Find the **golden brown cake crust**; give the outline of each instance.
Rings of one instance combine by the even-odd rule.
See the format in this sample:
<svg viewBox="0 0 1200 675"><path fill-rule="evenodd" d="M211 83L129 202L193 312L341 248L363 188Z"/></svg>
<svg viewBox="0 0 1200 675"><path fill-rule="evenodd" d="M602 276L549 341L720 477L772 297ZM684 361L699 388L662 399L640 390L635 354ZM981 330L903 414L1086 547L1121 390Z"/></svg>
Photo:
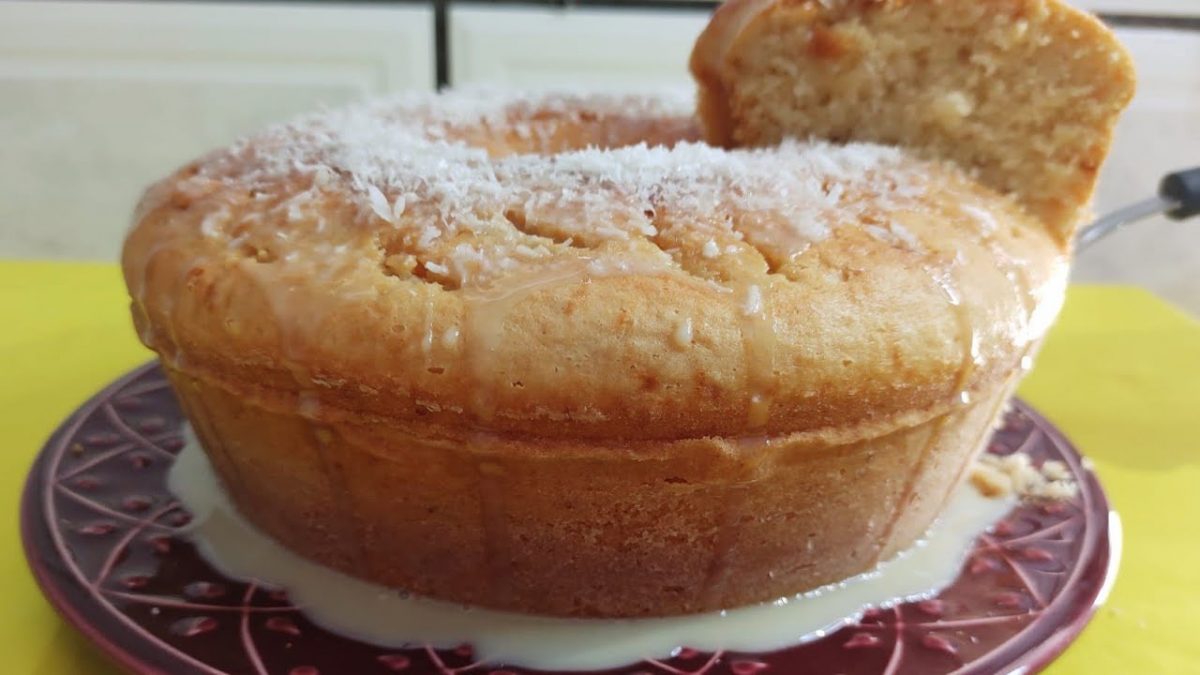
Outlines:
<svg viewBox="0 0 1200 675"><path fill-rule="evenodd" d="M804 433L844 443L925 422L1006 380L1056 313L1065 279L1064 251L1018 207L947 166L919 161L883 146L792 143L758 151L726 151L690 142L697 134L686 105L649 97L475 97L461 94L386 102L296 121L195 162L148 191L125 246L123 265L142 339L175 367L227 391L330 421L374 418L432 436L463 427L520 438L663 440Z"/></svg>
<svg viewBox="0 0 1200 675"><path fill-rule="evenodd" d="M446 600L515 611L568 616L656 616L716 610L775 599L853 576L906 548L927 529L964 477L1012 390L1015 377L946 414L869 439L840 444L803 434L762 437L612 442L502 438L447 426L434 436L389 423L355 418L328 423L298 414L286 400L245 397L167 367L176 392L219 476L244 516L286 546L325 565L374 582Z"/></svg>
<svg viewBox="0 0 1200 675"><path fill-rule="evenodd" d="M877 142L905 146L925 157L954 161L1003 194L1014 194L1030 212L1046 222L1059 241L1067 242L1084 219L1119 115L1133 95L1135 80L1131 58L1112 33L1093 16L1055 0L732 0L721 6L692 52L691 69L700 85L700 113L708 141L724 146L771 145L788 136Z"/></svg>

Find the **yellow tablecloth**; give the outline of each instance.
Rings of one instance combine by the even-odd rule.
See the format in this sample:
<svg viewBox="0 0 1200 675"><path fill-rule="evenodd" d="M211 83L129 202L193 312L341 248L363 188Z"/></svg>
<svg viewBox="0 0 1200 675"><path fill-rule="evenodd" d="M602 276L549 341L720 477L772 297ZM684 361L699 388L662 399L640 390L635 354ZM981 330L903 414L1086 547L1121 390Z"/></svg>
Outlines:
<svg viewBox="0 0 1200 675"><path fill-rule="evenodd" d="M1021 388L1022 395L1061 427L1093 461L1124 526L1124 553L1118 579L1109 601L1076 643L1048 671L1052 673L1180 673L1200 670L1200 324L1145 292L1131 288L1073 286L1062 317L1049 338L1036 369ZM0 669L7 673L115 673L94 649L59 620L37 590L25 564L18 540L17 507L21 486L37 450L60 421L97 389L151 355L135 341L126 309L127 299L115 265L0 262L0 463L0 497L8 514L0 520L0 574L7 590L0 609L0 635L7 646Z"/></svg>

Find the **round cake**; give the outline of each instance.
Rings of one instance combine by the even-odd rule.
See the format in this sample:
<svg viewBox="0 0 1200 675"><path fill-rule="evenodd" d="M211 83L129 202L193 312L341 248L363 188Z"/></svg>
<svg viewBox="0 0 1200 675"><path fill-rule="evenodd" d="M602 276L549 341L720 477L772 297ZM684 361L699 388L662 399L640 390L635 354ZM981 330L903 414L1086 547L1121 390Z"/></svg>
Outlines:
<svg viewBox="0 0 1200 675"><path fill-rule="evenodd" d="M782 138L751 150L707 145L715 124L691 96L461 93L405 96L311 116L272 128L188 165L146 192L125 245L123 266L141 339L159 354L183 408L233 501L250 521L293 551L357 577L430 597L514 611L577 616L652 616L719 609L790 595L860 573L907 547L926 530L966 471L1061 304L1069 254L1061 229L964 167L917 150L867 143Z"/></svg>

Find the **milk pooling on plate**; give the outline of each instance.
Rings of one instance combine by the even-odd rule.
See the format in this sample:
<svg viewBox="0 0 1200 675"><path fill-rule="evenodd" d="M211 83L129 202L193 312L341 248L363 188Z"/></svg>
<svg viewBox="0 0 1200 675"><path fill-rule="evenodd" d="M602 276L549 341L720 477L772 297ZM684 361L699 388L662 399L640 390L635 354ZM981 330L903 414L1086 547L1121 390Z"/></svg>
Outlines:
<svg viewBox="0 0 1200 675"><path fill-rule="evenodd" d="M246 522L230 503L189 426L184 433L188 441L169 472L168 487L195 517L190 535L202 555L224 575L282 587L309 619L329 630L370 643L396 648L427 645L441 649L469 643L480 660L546 670L595 670L618 667L649 658L666 658L681 645L700 650L771 651L819 638L860 615L865 608L930 596L954 580L974 538L1010 511L1013 501L984 498L967 485L959 489L939 520L917 545L868 573L806 593L768 603L705 614L645 619L565 619L486 610L421 598L358 580L293 554Z"/></svg>

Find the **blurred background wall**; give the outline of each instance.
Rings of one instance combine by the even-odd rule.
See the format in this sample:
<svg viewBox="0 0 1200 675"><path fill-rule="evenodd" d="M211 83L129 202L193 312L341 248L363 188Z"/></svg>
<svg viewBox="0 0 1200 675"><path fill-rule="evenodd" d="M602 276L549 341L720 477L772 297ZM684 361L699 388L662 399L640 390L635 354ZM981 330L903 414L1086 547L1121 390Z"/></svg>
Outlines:
<svg viewBox="0 0 1200 675"><path fill-rule="evenodd" d="M686 58L714 3L706 0L491 2L231 2L0 0L0 257L115 260L132 206L144 185L187 160L265 124L312 108L400 90L431 90L440 85L493 84L588 87L687 85ZM1200 164L1200 0L1075 0L1081 6L1102 13L1134 53L1141 80L1138 96L1119 131L1116 150L1104 173L1096 209L1100 212L1149 195L1164 171ZM1142 284L1200 316L1200 223L1176 224L1160 219L1115 235L1082 255L1075 275L1078 280Z"/></svg>

